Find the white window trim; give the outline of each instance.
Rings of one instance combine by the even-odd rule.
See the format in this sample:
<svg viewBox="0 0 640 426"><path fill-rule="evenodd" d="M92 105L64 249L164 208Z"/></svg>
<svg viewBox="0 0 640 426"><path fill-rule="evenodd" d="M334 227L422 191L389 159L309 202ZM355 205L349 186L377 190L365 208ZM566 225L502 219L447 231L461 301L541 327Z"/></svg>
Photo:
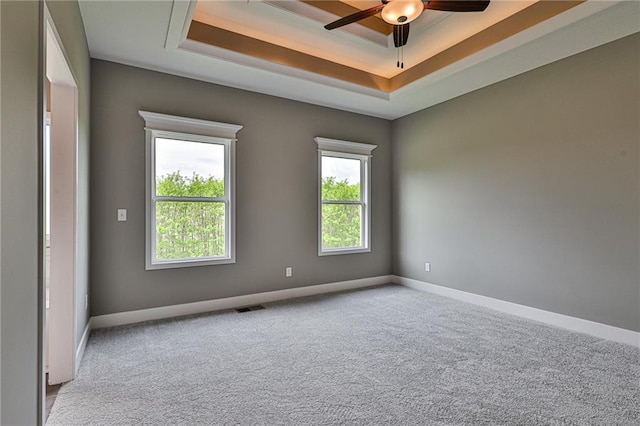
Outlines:
<svg viewBox="0 0 640 426"><path fill-rule="evenodd" d="M374 145L319 137L313 138L318 146L318 256L340 255L371 252L371 210L370 206L371 196L371 164L372 152L378 145ZM361 161L360 172L361 198L357 204L362 206L361 234L362 246L351 248L323 249L322 244L322 208L323 204L322 195L322 160L323 156L331 156L341 158L357 159Z"/></svg>
<svg viewBox="0 0 640 426"><path fill-rule="evenodd" d="M145 194L146 198L145 247L146 270L151 270L236 263L236 192L235 188L236 174L236 134L243 126L162 114L139 110L139 114L145 121L146 153ZM187 259L160 261L155 261L155 204L154 200L155 190L155 141L157 137L199 142L221 144L225 146L225 195L220 201L225 202L225 256L212 258Z"/></svg>

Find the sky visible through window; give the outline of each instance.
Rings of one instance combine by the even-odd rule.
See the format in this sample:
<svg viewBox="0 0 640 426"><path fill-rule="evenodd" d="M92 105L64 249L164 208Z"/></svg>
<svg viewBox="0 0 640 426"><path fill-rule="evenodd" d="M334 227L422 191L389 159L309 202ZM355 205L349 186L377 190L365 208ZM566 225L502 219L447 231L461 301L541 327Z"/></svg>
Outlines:
<svg viewBox="0 0 640 426"><path fill-rule="evenodd" d="M356 184L360 183L360 160L331 157L327 156L322 156L322 178L324 179L328 177L335 177L337 182L346 180L348 184Z"/></svg>
<svg viewBox="0 0 640 426"><path fill-rule="evenodd" d="M156 139L155 155L156 179L179 171L181 175L190 178L195 174L206 178L211 177L222 180L224 177L224 146L217 144L203 143L160 138Z"/></svg>
<svg viewBox="0 0 640 426"><path fill-rule="evenodd" d="M205 178L211 176L217 179L224 179L224 145L156 138L155 163L157 178L178 172L183 176L191 178L194 173ZM360 161L355 159L349 159L324 156L322 160L322 178L335 177L338 182L346 180L348 184L356 184L360 182Z"/></svg>

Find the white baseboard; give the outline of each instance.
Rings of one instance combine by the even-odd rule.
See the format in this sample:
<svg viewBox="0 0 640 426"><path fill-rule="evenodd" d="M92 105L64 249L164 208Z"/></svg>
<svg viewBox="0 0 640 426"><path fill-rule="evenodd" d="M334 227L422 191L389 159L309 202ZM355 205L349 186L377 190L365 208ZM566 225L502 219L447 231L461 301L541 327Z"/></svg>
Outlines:
<svg viewBox="0 0 640 426"><path fill-rule="evenodd" d="M375 277L295 288L247 295L197 302L125 312L96 316L91 318L91 324L94 329L176 317L234 308L282 300L321 294L373 286L391 283L393 277L387 275Z"/></svg>
<svg viewBox="0 0 640 426"><path fill-rule="evenodd" d="M92 329L92 318L89 318L85 328L80 342L77 348L75 356L75 367L74 376L77 376L81 361L84 355L89 336Z"/></svg>
<svg viewBox="0 0 640 426"><path fill-rule="evenodd" d="M76 370L79 365L85 349L90 330L94 329L209 312L283 300L385 284L392 283L486 307L491 309L597 337L630 345L640 348L640 333L629 330L514 303L398 276L379 276L368 278L296 288L197 302L117 313L92 317L86 327L80 344L76 353Z"/></svg>
<svg viewBox="0 0 640 426"><path fill-rule="evenodd" d="M445 287L416 280L392 275L392 283L399 284L418 290L440 295L489 308L502 312L522 317L566 329L591 335L600 338L630 345L640 348L640 333L633 331L596 322L547 311L518 304Z"/></svg>

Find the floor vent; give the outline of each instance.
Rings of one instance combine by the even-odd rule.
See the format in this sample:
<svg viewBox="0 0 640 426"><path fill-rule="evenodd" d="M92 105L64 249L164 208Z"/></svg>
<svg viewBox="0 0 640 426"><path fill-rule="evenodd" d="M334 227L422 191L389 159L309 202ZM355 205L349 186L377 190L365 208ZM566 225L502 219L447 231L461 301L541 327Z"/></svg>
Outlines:
<svg viewBox="0 0 640 426"><path fill-rule="evenodd" d="M260 305L253 305L255 306L251 306L234 309L237 310L235 311L241 313L259 310L265 309L264 306Z"/></svg>

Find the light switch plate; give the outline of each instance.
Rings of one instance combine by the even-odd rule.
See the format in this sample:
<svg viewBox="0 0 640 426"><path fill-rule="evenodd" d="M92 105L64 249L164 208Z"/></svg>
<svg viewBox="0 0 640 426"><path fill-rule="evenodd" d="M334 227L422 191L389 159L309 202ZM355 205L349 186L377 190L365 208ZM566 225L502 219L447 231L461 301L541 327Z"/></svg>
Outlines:
<svg viewBox="0 0 640 426"><path fill-rule="evenodd" d="M123 221L127 221L127 210L125 209L118 209L117 212L117 220L122 222Z"/></svg>

